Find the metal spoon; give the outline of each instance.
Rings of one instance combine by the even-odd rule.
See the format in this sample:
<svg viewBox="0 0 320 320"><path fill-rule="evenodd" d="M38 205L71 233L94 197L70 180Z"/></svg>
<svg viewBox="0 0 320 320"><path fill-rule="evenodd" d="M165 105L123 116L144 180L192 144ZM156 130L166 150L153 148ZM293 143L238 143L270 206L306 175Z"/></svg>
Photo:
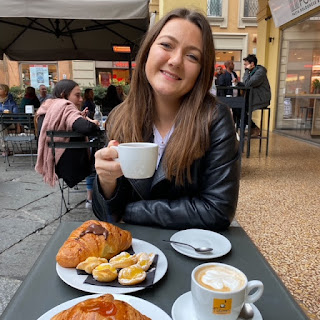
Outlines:
<svg viewBox="0 0 320 320"><path fill-rule="evenodd" d="M254 315L253 309L249 303L245 303L239 315L239 319L252 319Z"/></svg>
<svg viewBox="0 0 320 320"><path fill-rule="evenodd" d="M201 247L197 248L189 244L175 241L169 240L162 240L165 242L173 243L178 244L185 245L190 247L194 249L196 252L203 253L209 252L213 250L213 248L205 247Z"/></svg>

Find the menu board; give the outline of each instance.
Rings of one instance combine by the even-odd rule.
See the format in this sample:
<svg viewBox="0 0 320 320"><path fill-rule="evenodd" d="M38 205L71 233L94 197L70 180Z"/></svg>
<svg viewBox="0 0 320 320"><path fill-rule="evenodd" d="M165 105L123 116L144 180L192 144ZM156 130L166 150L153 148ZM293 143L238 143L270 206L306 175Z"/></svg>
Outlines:
<svg viewBox="0 0 320 320"><path fill-rule="evenodd" d="M39 89L40 84L41 85L45 85L47 87L49 87L49 80L48 65L30 65L30 72L31 86L35 88L35 89Z"/></svg>

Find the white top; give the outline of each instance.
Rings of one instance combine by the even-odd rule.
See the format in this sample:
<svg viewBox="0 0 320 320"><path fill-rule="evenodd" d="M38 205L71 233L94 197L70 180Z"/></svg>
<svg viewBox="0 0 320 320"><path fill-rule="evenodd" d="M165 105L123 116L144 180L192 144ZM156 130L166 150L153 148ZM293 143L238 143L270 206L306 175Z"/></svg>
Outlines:
<svg viewBox="0 0 320 320"><path fill-rule="evenodd" d="M154 143L158 144L159 148L158 147L158 152L157 169L159 164L159 163L164 151L167 144L174 130L174 124L172 127L165 137L163 139L162 137L155 125L153 126L154 142Z"/></svg>

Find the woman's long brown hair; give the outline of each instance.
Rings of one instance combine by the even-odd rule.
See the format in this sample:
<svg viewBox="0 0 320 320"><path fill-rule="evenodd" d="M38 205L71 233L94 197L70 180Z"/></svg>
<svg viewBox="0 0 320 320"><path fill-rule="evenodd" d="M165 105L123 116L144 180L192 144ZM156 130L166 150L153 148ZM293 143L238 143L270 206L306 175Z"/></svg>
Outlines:
<svg viewBox="0 0 320 320"><path fill-rule="evenodd" d="M152 137L155 115L155 101L153 91L146 77L145 68L150 48L166 23L175 18L181 18L189 21L199 27L202 33L203 50L200 73L192 90L183 97L175 122L175 129L166 147L163 161L165 167L167 180L175 180L176 185L183 185L186 177L191 183L190 167L195 160L201 158L209 147L210 137L209 133L215 110L215 98L209 94L213 78L215 59L215 54L211 28L205 17L200 13L186 9L176 9L166 15L148 32L142 44L136 59L137 67L133 75L129 94L125 101L109 115L107 124L108 138L122 142L136 142L147 141Z"/></svg>

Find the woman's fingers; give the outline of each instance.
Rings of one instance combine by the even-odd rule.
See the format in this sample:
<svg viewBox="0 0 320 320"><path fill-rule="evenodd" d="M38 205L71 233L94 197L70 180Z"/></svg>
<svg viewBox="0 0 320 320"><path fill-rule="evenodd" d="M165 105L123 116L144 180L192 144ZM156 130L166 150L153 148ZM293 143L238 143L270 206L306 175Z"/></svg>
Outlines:
<svg viewBox="0 0 320 320"><path fill-rule="evenodd" d="M95 165L98 176L99 174L100 181L110 182L118 178L123 175L119 162L115 161L118 156L117 151L113 148L110 147L113 145L118 145L118 141L113 140L109 142L108 147L98 150L95 154Z"/></svg>

